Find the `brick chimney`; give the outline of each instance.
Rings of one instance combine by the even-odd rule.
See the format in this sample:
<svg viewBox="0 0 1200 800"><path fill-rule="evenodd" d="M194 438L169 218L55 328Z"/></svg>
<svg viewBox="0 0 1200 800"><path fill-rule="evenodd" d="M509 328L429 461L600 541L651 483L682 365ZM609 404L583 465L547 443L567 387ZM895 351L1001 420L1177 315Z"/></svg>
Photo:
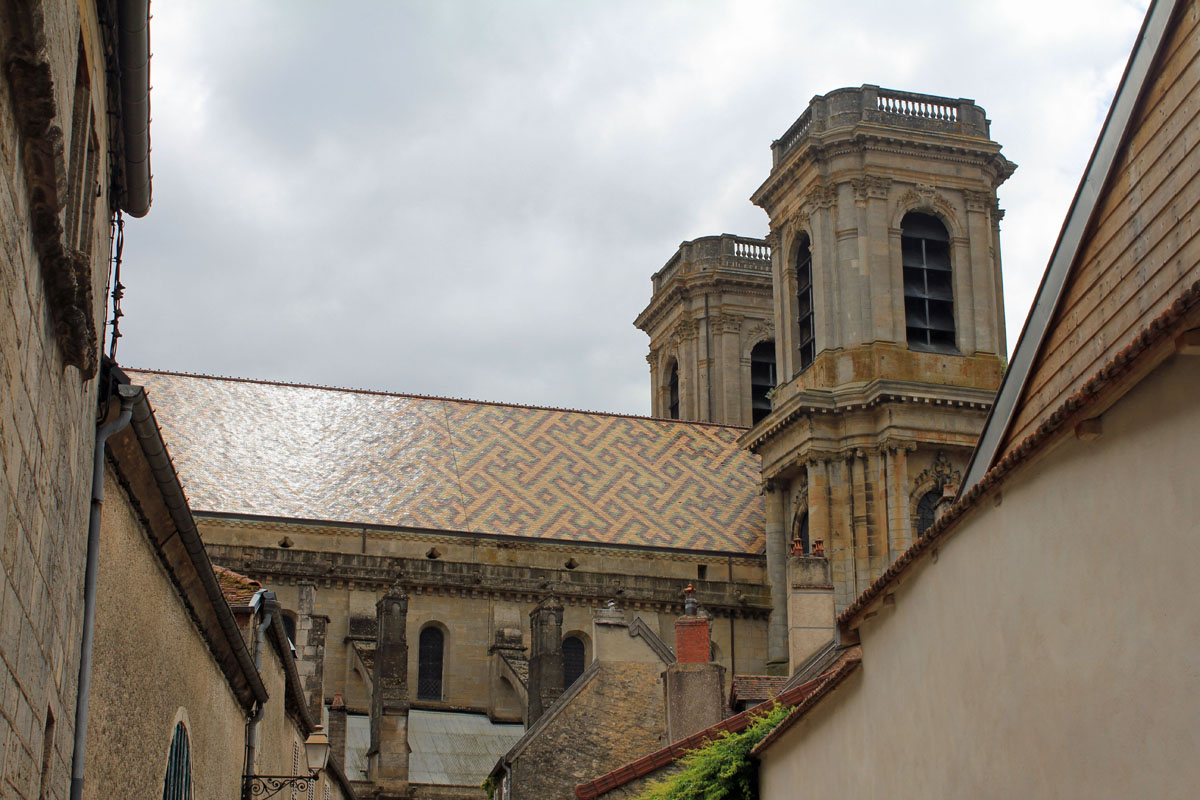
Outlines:
<svg viewBox="0 0 1200 800"><path fill-rule="evenodd" d="M710 619L699 615L694 588L689 585L685 591L685 611L675 622L676 646L676 662L668 667L664 674L668 741L673 743L721 721L726 715L724 696L724 667L711 662Z"/></svg>

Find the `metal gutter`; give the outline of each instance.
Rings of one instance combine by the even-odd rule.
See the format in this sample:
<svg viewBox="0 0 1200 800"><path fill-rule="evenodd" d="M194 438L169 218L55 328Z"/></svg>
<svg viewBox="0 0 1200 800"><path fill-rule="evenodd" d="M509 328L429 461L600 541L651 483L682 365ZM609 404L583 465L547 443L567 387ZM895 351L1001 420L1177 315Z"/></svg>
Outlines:
<svg viewBox="0 0 1200 800"><path fill-rule="evenodd" d="M1129 133L1129 126L1143 89L1162 44L1177 3L1166 0L1155 0L1147 14L1080 184L1068 212L1003 381L959 490L958 499L980 481L1001 453L999 449L1012 424L1018 404L1024 392L1032 365L1041 351L1068 277L1096 208L1097 202L1109 178L1121 147Z"/></svg>
<svg viewBox="0 0 1200 800"><path fill-rule="evenodd" d="M133 217L144 217L149 211L152 200L150 161L150 79L149 0L119 0L117 10L118 48L120 69L121 123L124 147L124 189L120 202L121 208Z"/></svg>

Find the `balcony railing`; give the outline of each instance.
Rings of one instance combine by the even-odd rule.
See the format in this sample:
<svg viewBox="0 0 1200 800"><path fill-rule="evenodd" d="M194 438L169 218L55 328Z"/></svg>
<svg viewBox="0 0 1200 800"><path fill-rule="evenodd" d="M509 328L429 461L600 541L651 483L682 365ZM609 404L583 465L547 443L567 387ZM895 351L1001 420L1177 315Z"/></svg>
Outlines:
<svg viewBox="0 0 1200 800"><path fill-rule="evenodd" d="M871 122L910 129L958 134L990 139L989 124L985 112L970 99L960 98L956 99L885 89L870 84L857 88L840 89L823 96L815 97L796 121L772 146L774 166L778 164L811 134L853 126L862 122Z"/></svg>
<svg viewBox="0 0 1200 800"><path fill-rule="evenodd" d="M748 272L769 275L771 270L771 249L765 240L728 234L704 237L682 243L676 252L652 278L654 288L656 292L681 271L685 273L716 271Z"/></svg>

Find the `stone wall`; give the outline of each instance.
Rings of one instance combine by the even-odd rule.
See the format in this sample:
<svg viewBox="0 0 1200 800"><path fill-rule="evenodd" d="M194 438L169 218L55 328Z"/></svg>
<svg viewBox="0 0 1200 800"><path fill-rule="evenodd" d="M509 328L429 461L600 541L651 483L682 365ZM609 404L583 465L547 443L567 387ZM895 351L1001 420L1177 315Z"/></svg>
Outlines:
<svg viewBox="0 0 1200 800"><path fill-rule="evenodd" d="M71 755L96 392L95 370L108 250L106 147L100 147L95 172L102 194L97 199L94 185L70 181L73 166L83 167L65 144L88 117L74 118L77 74L91 75L91 90L82 108L94 119L96 142L106 143L109 133L99 28L91 17L92 4L69 2L22 3L0 0L0 69L0 222L0 625L0 740L4 745L0 774L0 796L19 798L66 798ZM68 203L90 214L72 238L61 231Z"/></svg>
<svg viewBox="0 0 1200 800"><path fill-rule="evenodd" d="M328 619L325 635L324 696L329 701L339 692L348 712L366 714L370 707L369 677L346 637L353 637L355 620L366 620L365 641L373 641L375 602L398 577L409 596L408 639L415 643L424 625L436 623L446 632L442 701L413 701L419 708L484 711L496 721L522 722L524 687L513 687L495 667L493 651L498 630L519 630L525 649L531 642L529 612L552 585L563 606L562 636L575 635L585 642L587 661L592 659L592 608L614 597L644 619L665 642L674 641L674 621L682 610L682 590L692 582L704 607L714 615L712 633L719 664L741 673L762 673L765 656L767 598L761 584L762 556L723 556L592 547L554 543L540 546L417 534L366 543L368 551L387 546L389 554L348 552L350 543L363 549L363 531L315 525L242 521L197 515L213 561L255 578L277 593L283 607L309 613L305 593L312 591L311 613ZM409 675L417 675L417 647L409 647ZM697 564L708 565L706 580L696 580ZM440 550L437 560L425 556L431 547ZM579 562L573 570L564 565L572 556ZM278 546L286 536L293 546Z"/></svg>
<svg viewBox="0 0 1200 800"><path fill-rule="evenodd" d="M596 672L549 722L513 761L513 800L573 800L575 786L657 749L663 745L665 712L661 679L662 663L601 662L594 665Z"/></svg>

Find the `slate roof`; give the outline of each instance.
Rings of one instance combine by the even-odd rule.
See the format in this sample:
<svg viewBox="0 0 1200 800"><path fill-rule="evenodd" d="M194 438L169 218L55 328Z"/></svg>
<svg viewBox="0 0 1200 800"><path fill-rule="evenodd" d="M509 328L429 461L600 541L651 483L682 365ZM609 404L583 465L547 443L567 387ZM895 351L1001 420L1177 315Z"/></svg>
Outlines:
<svg viewBox="0 0 1200 800"><path fill-rule="evenodd" d="M146 388L193 508L197 511L575 541L757 554L763 547L764 514L758 459L736 446L743 428L588 412L147 371L128 370Z"/></svg>
<svg viewBox="0 0 1200 800"><path fill-rule="evenodd" d="M523 734L524 728L519 724L492 723L485 715L412 709L408 716L409 777L410 783L478 787L487 776L495 763Z"/></svg>

